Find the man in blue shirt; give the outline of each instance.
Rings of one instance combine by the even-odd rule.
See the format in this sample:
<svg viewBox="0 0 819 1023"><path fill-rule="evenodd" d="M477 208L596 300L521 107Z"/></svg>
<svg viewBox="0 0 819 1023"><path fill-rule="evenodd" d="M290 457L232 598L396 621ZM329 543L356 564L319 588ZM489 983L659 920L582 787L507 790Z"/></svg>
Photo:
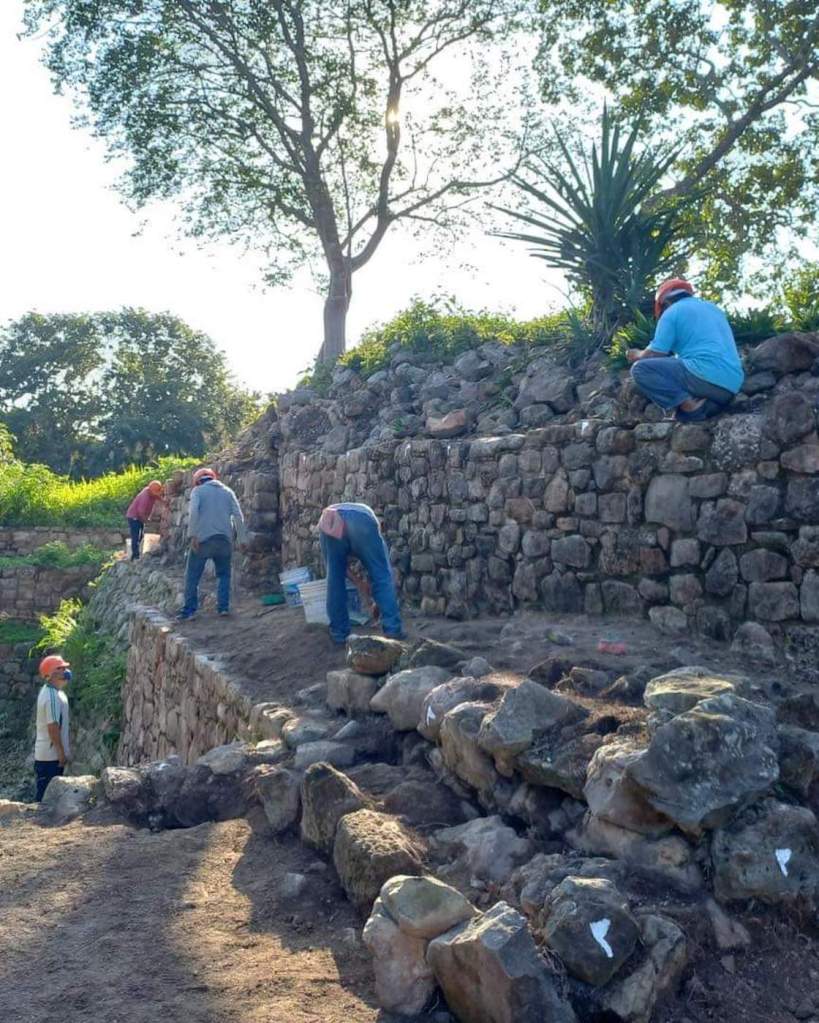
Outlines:
<svg viewBox="0 0 819 1023"><path fill-rule="evenodd" d="M701 421L715 415L728 406L740 389L744 378L740 359L727 317L717 306L694 296L691 284L684 279L676 278L661 283L655 297L655 315L658 320L654 338L645 350L629 349L627 359L632 365L631 376L640 392L666 410L676 409L676 418L685 422Z"/></svg>
<svg viewBox="0 0 819 1023"><path fill-rule="evenodd" d="M217 579L217 607L219 615L226 617L229 613L233 535L235 529L241 550L246 550L248 535L241 509L233 491L218 481L216 471L205 466L194 473L189 509L188 532L190 543L186 566L185 591L185 604L175 617L181 621L193 618L198 608L198 586L207 561L213 560Z"/></svg>

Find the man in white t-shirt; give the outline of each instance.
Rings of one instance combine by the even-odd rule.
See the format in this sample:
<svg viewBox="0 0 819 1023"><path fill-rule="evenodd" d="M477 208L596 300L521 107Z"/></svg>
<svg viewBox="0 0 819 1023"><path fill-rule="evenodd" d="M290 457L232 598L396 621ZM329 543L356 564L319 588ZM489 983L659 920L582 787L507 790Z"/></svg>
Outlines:
<svg viewBox="0 0 819 1023"><path fill-rule="evenodd" d="M34 763L36 778L36 801L40 802L51 779L62 775L66 763L70 757L69 730L69 703L64 688L71 679L68 662L58 655L50 655L42 659L39 668L39 674L45 680L37 699Z"/></svg>

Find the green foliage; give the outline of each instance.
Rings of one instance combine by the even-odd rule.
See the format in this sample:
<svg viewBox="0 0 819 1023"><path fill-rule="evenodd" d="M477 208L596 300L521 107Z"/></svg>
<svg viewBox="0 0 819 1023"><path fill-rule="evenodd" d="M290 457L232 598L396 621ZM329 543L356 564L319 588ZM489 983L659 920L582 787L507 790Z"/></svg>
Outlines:
<svg viewBox="0 0 819 1023"><path fill-rule="evenodd" d="M27 621L20 621L0 616L0 645L9 645L27 644L34 646L42 636L42 629L37 625Z"/></svg>
<svg viewBox="0 0 819 1023"><path fill-rule="evenodd" d="M786 276L781 287L784 301L791 327L799 331L819 331L819 263L815 262L803 265Z"/></svg>
<svg viewBox="0 0 819 1023"><path fill-rule="evenodd" d="M30 313L0 330L0 415L17 439L16 454L24 462L43 464L74 477L97 474L168 455L201 455L227 441L259 411L258 397L242 390L230 379L224 357L211 340L168 313L152 314L136 308L112 313L49 315Z"/></svg>
<svg viewBox="0 0 819 1023"><path fill-rule="evenodd" d="M743 312L732 310L727 311L728 318L738 347L755 345L771 337L787 328L787 324L782 314L776 311L770 304L758 307L752 307Z"/></svg>
<svg viewBox="0 0 819 1023"><path fill-rule="evenodd" d="M494 342L506 345L565 346L572 340L566 313L551 314L528 321L518 321L507 315L481 311L474 312L463 309L451 300L441 303L434 301L426 302L417 297L407 309L399 313L388 323L376 326L365 332L359 345L343 356L340 362L367 377L389 366L391 355L398 349L430 357L431 361L451 363L460 355L485 343Z"/></svg>
<svg viewBox="0 0 819 1023"><path fill-rule="evenodd" d="M137 205L178 196L188 216L185 227L193 236L225 236L246 242L269 257L265 279L279 285L314 259L326 274L324 361L342 353L353 274L370 260L386 233L399 221L416 230L438 227L453 231L463 223L466 201L478 188L493 185L516 160L533 116L526 112L531 55L516 32L520 0L406 0L402 2L330 3L319 0L279 3L239 0L235 3L168 0L26 0L28 33L44 40L45 58L57 86L79 94L94 132L117 158L128 157L121 190Z"/></svg>
<svg viewBox="0 0 819 1023"><path fill-rule="evenodd" d="M32 566L65 569L83 566L96 566L100 568L111 556L111 552L102 550L91 544L84 544L76 548L71 548L61 541L52 541L25 555L0 556L0 569L22 566Z"/></svg>
<svg viewBox="0 0 819 1023"><path fill-rule="evenodd" d="M814 99L819 70L819 24L814 3L761 0L681 0L647 3L642 0L540 0L542 37L538 63L544 98L550 102L562 101L578 109L604 89L631 122L643 122L657 143L670 142L679 149L674 186L679 191L702 189L703 200L688 209L687 221L697 228L697 254L706 264L699 281L716 293L738 287L746 254L762 257L775 272L781 262L782 229L803 237L812 235L819 213L819 181L814 170L819 131Z"/></svg>
<svg viewBox="0 0 819 1023"><path fill-rule="evenodd" d="M39 620L44 634L37 645L44 652L58 650L70 663L73 676L69 692L73 710L79 725L102 729L104 745L112 752L119 738L122 715L121 687L125 677L126 653L116 650L110 637L97 632L87 610L78 599L63 600L54 615L45 615Z"/></svg>
<svg viewBox="0 0 819 1023"><path fill-rule="evenodd" d="M633 319L615 332L609 349L610 361L614 368L623 368L627 367L626 352L629 348L644 349L653 338L656 322L652 317L648 317L638 310L634 310Z"/></svg>
<svg viewBox="0 0 819 1023"><path fill-rule="evenodd" d="M118 473L109 473L96 479L75 481L57 475L45 466L14 463L0 474L0 522L4 525L50 525L72 527L123 527L124 513L133 497L153 478L165 479L179 469L189 468L197 462L194 458L160 458L155 464L141 467L132 466Z"/></svg>
<svg viewBox="0 0 819 1023"><path fill-rule="evenodd" d="M631 310L644 305L655 282L683 263L681 212L683 203L658 201L658 185L675 158L670 154L658 155L649 150L636 153L637 128L622 140L620 129L604 107L600 141L578 165L563 138L557 135L566 170L549 161L528 169L536 175L541 187L519 176L512 177L515 184L537 207L537 211L494 208L529 226L526 232L497 232L501 236L533 245L530 254L565 272L571 283L591 299L591 325L601 344L609 341L616 328L627 320Z"/></svg>
<svg viewBox="0 0 819 1023"><path fill-rule="evenodd" d="M5 424L0 420L0 466L4 466L10 463L14 460L13 447L13 437Z"/></svg>

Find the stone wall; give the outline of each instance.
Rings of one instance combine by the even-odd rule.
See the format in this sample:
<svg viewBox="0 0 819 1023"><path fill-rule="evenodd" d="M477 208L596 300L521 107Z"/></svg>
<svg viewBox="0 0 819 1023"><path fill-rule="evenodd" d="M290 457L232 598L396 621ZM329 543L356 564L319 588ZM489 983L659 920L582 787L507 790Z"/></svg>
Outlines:
<svg viewBox="0 0 819 1023"><path fill-rule="evenodd" d="M44 526L28 527L0 526L0 555L27 555L50 542L60 542L73 549L89 544L103 550L112 550L123 547L128 534L127 528L119 529L64 529Z"/></svg>
<svg viewBox="0 0 819 1023"><path fill-rule="evenodd" d="M133 613L126 679L123 690L124 724L117 761L121 764L130 765L176 753L188 764L213 747L236 739L249 737L253 704L205 651L197 652L183 636L172 632L169 620L151 608L135 607Z"/></svg>
<svg viewBox="0 0 819 1023"><path fill-rule="evenodd" d="M205 651L197 651L185 638L172 632L168 615L179 603L179 577L156 567L156 558L148 557L135 564L124 562L113 565L103 576L88 607L98 628L113 638L127 653L126 679L123 688L123 727L116 763L131 765L177 752L188 763L215 745L249 736L254 704L240 693L236 685Z"/></svg>
<svg viewBox="0 0 819 1023"><path fill-rule="evenodd" d="M0 710L5 716L16 719L28 717L37 691L36 687L39 656L30 656L30 643L11 644L0 644Z"/></svg>
<svg viewBox="0 0 819 1023"><path fill-rule="evenodd" d="M39 614L54 611L63 599L87 596L89 582L99 574L99 567L95 565L83 565L70 568L59 568L25 565L0 568L0 609L10 617L25 620L35 620Z"/></svg>
<svg viewBox="0 0 819 1023"><path fill-rule="evenodd" d="M790 389L757 411L725 416L704 425L682 425L666 420L626 426L588 418L505 436L445 441L424 438L382 443L343 454L290 452L282 460L283 565L320 563L315 525L322 506L332 501L353 500L368 502L381 517L403 595L427 612L463 616L484 610L510 611L519 604L566 612L646 614L669 633L693 628L714 638L729 638L738 623L750 618L776 630L783 624L819 623L819 453L813 397Z"/></svg>

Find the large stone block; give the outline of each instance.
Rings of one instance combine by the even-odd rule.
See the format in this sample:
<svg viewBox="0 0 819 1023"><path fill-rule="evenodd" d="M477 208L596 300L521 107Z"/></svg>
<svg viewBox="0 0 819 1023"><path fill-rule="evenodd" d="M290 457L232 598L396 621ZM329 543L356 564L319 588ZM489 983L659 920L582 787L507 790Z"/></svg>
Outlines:
<svg viewBox="0 0 819 1023"><path fill-rule="evenodd" d="M400 732L415 729L420 721L425 699L436 687L452 678L452 670L435 666L429 666L410 669L399 672L389 677L384 685L375 693L370 702L370 709L375 712L387 714L393 727Z"/></svg>
<svg viewBox="0 0 819 1023"><path fill-rule="evenodd" d="M430 943L427 954L429 963L453 1013L461 1020L472 1023L577 1023L573 1009L558 992L555 978L539 955L524 917L501 901L485 914L458 926Z"/></svg>
<svg viewBox="0 0 819 1023"><path fill-rule="evenodd" d="M569 876L564 879L547 897L543 912L544 924L543 933L547 943L557 953L570 972L585 983L598 987L605 985L630 957L637 943L639 933L637 924L630 911L627 901L608 879Z"/></svg>
<svg viewBox="0 0 819 1023"><path fill-rule="evenodd" d="M805 807L789 805L770 799L748 809L729 824L715 832L712 844L712 859L714 870L714 887L717 898L721 900L758 898L766 902L777 903L804 900L809 907L819 894L819 825L813 813Z"/></svg>
<svg viewBox="0 0 819 1023"><path fill-rule="evenodd" d="M777 736L773 711L729 692L700 701L690 710L676 716L656 730L645 755L627 769L631 778L643 791L648 802L659 812L671 818L684 830L696 832L700 829L718 826L739 806L764 794L779 776Z"/></svg>
<svg viewBox="0 0 819 1023"><path fill-rule="evenodd" d="M689 488L690 482L686 477L677 475L655 476L649 484L645 499L644 512L646 521L665 525L674 530L683 532L691 530L694 524L692 503Z"/></svg>
<svg viewBox="0 0 819 1023"><path fill-rule="evenodd" d="M333 861L341 883L348 897L359 909L369 911L382 886L388 879L397 875L419 874L421 870L421 850L418 843L396 818L373 810L361 809L342 817L338 825L333 850Z"/></svg>

